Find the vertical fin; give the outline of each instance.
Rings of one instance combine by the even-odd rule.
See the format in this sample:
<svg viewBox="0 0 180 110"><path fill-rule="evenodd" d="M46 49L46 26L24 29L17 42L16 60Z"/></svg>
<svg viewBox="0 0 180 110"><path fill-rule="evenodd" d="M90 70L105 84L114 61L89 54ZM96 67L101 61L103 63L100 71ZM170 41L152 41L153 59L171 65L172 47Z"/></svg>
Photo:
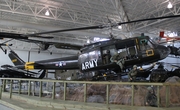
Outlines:
<svg viewBox="0 0 180 110"><path fill-rule="evenodd" d="M164 31L161 31L159 35L160 38L164 38Z"/></svg>
<svg viewBox="0 0 180 110"><path fill-rule="evenodd" d="M163 39L164 37L164 31L160 31L159 36L159 41L157 42L160 42L162 37Z"/></svg>
<svg viewBox="0 0 180 110"><path fill-rule="evenodd" d="M24 65L25 63L15 52L11 50L8 55L12 62L15 66L20 65Z"/></svg>

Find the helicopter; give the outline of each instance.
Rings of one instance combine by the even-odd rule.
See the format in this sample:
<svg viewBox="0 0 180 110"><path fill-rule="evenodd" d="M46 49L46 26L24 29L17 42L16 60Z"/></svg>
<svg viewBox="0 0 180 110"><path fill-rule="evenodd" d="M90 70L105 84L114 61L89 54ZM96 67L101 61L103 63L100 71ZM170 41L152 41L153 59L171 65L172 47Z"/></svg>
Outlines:
<svg viewBox="0 0 180 110"><path fill-rule="evenodd" d="M136 37L123 40L111 39L113 40L104 41L90 44L83 47L80 51L80 55L76 55L68 57L45 60L32 62L28 62L24 63L23 60L18 57L12 57L13 52L10 51L9 56L10 57L12 62L16 65L17 68L22 69L30 70L35 69L46 69L61 70L65 70L78 69L83 72L92 71L104 70L109 69L118 72L118 70L120 70L119 66L114 62L104 61L108 60L103 57L105 53L105 51L109 50L112 57L114 55L119 51L121 55L121 57L126 57L126 59L124 65L125 68L130 68L134 65L142 65L152 63L165 58L169 55L170 51L169 48L165 47L166 46L159 45L154 42L147 36L138 36L140 37Z"/></svg>
<svg viewBox="0 0 180 110"><path fill-rule="evenodd" d="M89 44L84 46L80 49L80 54L79 54L72 56L60 58L51 59L38 61L22 63L20 59L14 58L9 55L16 68L30 70L39 69L43 69L64 70L70 70L77 69L82 72L97 71L103 70L108 71L110 70L116 73L120 71L124 71L114 62L110 62L109 59L104 57L104 54L106 54L107 50L110 51L110 56L114 56L116 53L120 53L121 58L125 58L124 69L132 68L133 64L134 65L142 66L143 65L152 63L163 59L167 57L170 53L171 52L169 48L165 46L157 44L152 40L151 40L149 36L145 36L143 33L141 36L133 37L134 38L120 39L111 39L106 41L102 41L94 43ZM74 31L92 29L100 29L108 27L107 25L97 25L99 26L94 26L78 28L70 29L58 30L33 34L25 35L26 36L37 36L37 35L53 33L60 32ZM131 23L140 22L150 20L165 19L167 18L180 17L180 15L175 15L173 16L169 16L153 18L144 19L132 21L125 22L121 22L116 24L111 24L110 27L118 26L119 25Z"/></svg>
<svg viewBox="0 0 180 110"><path fill-rule="evenodd" d="M113 80L118 80L119 78L119 76L125 76L128 74L124 71L125 72L121 72L121 74L117 74L113 71L109 69L110 70L104 70L102 69L98 71L94 72L85 72L83 73L77 69L69 70L70 69L66 70L58 70L60 69L56 70L54 74L55 74L55 78L57 79L66 80L88 80L97 81L102 80L100 81ZM148 77L151 73L151 71L149 70L153 69L154 65L155 64L153 64L148 67L141 69L143 68L138 69L137 76L138 79L144 79ZM22 64L26 63L12 50L9 53L9 58L11 58L11 61L14 62L15 65ZM18 67L12 67L13 70ZM41 78L43 74L43 71L40 76ZM7 75L10 73L8 70ZM23 69L18 69L21 70Z"/></svg>

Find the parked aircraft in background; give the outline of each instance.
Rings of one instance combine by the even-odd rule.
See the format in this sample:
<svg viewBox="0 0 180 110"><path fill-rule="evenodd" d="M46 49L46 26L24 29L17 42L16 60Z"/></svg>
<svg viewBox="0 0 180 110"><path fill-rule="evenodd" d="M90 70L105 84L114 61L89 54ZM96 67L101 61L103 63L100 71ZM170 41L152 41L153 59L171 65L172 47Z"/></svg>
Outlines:
<svg viewBox="0 0 180 110"><path fill-rule="evenodd" d="M50 37L36 36L25 36L22 34L9 33L5 32L0 32L0 39L9 38L11 39L1 44L4 45L2 44L6 45L6 43L14 39L26 42L33 43L37 44L39 46L40 50L47 50L51 44L52 45L53 45L57 48L63 49L67 49L80 50L80 49L82 46L83 45L79 45L67 43L53 42L38 40L32 39L31 37L41 38L46 39L51 39L54 37Z"/></svg>
<svg viewBox="0 0 180 110"><path fill-rule="evenodd" d="M161 31L159 36L161 41L162 38L166 39L167 42L177 41L180 40L180 36L176 36L172 37L166 36L164 35L164 31Z"/></svg>

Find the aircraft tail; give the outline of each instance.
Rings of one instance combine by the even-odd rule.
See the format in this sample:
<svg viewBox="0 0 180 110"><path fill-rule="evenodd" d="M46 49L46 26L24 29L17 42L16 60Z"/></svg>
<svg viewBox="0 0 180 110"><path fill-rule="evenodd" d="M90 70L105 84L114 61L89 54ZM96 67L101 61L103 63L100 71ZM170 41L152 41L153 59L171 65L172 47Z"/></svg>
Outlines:
<svg viewBox="0 0 180 110"><path fill-rule="evenodd" d="M164 31L160 31L159 35L159 39L158 42L160 42L162 38L166 38L164 36Z"/></svg>
<svg viewBox="0 0 180 110"><path fill-rule="evenodd" d="M164 31L161 31L159 35L160 38L164 38Z"/></svg>
<svg viewBox="0 0 180 110"><path fill-rule="evenodd" d="M15 66L20 65L24 65L25 63L15 52L11 50L8 55L12 62Z"/></svg>

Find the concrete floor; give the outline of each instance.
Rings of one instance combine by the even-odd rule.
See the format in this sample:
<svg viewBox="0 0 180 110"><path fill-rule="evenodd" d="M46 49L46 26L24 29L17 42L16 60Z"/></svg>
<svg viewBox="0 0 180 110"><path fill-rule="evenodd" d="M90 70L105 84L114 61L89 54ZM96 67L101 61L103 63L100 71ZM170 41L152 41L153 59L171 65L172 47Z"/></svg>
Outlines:
<svg viewBox="0 0 180 110"><path fill-rule="evenodd" d="M8 107L1 104L0 105L0 110L15 110L13 109Z"/></svg>
<svg viewBox="0 0 180 110"><path fill-rule="evenodd" d="M9 99L9 93L4 93L3 91L3 96L1 100L0 99L0 103L11 107L15 109L16 110L180 110L180 107L173 107L163 108L144 106L134 106L122 105L108 104L110 105L104 104L92 103L88 103L73 101L69 101L57 100L59 99L54 100L50 98L42 98L31 96L14 94L12 95L12 99ZM9 109L4 109L7 110Z"/></svg>

